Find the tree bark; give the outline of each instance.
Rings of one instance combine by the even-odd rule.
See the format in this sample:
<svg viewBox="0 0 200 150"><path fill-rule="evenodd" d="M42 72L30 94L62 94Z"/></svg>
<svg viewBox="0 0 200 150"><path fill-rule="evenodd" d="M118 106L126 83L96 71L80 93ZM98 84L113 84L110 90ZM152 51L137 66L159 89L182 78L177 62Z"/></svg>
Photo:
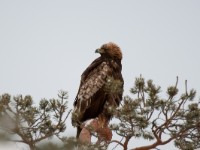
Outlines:
<svg viewBox="0 0 200 150"><path fill-rule="evenodd" d="M174 139L174 138L175 137L171 138L165 141L160 141L162 140L157 141L151 145L143 146L132 149L130 150L150 150L154 148L155 148L160 145L164 145L168 143Z"/></svg>

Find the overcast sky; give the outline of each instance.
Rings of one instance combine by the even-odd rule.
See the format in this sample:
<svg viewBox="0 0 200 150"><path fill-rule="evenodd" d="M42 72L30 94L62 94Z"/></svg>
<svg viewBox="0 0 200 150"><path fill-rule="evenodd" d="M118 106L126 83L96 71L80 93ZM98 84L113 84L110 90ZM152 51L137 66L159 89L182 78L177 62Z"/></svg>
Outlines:
<svg viewBox="0 0 200 150"><path fill-rule="evenodd" d="M80 80L80 75L89 64L100 55L94 53L95 49L99 47L103 44L111 41L116 43L121 47L123 54L123 75L125 82L124 90L126 95L133 84L135 78L141 74L147 79L152 79L163 88L163 96L166 96L165 91L167 86L175 84L176 76L179 76L179 88L183 90L184 80L188 79L188 88L193 88L197 90L197 100L200 94L200 1L196 0L139 0L135 1L131 0L122 1L118 0L108 0L94 1L90 0L78 1L35 0L30 1L24 0L0 0L0 94L7 92L13 95L22 94L28 94L32 95L36 104L42 98L51 98L56 97L60 89L69 91L69 107L71 107L78 89ZM75 129L69 126L66 132L71 135L75 135ZM133 139L129 147L140 146L144 141L135 143ZM159 147L163 150L171 147L172 150L177 150L171 145Z"/></svg>

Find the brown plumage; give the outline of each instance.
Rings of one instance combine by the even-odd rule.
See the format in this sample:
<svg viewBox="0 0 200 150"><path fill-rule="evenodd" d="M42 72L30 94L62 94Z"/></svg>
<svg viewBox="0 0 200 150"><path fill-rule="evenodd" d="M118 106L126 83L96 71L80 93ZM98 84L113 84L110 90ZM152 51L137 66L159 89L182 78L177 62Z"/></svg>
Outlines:
<svg viewBox="0 0 200 150"><path fill-rule="evenodd" d="M80 86L76 97L74 103L74 110L72 116L72 124L77 127L77 137L78 139L81 129L80 125L86 120L98 117L99 118L104 118L107 123L111 119L112 115L109 111L109 107L117 107L122 99L123 87L124 81L121 73L122 67L121 62L122 58L122 54L120 48L114 43L110 42L101 46L102 47L96 50L101 56L93 61L86 70L82 73L81 79Z"/></svg>

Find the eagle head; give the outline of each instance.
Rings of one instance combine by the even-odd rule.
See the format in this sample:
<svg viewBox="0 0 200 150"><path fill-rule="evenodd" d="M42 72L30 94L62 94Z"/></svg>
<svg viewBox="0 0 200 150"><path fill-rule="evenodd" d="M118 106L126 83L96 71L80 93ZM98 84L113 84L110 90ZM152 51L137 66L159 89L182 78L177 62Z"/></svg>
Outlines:
<svg viewBox="0 0 200 150"><path fill-rule="evenodd" d="M94 52L102 54L100 55L104 57L109 57L113 59L117 59L121 60L122 58L122 53L119 46L116 44L112 42L108 42L110 43L103 44L100 48L96 49L96 51Z"/></svg>

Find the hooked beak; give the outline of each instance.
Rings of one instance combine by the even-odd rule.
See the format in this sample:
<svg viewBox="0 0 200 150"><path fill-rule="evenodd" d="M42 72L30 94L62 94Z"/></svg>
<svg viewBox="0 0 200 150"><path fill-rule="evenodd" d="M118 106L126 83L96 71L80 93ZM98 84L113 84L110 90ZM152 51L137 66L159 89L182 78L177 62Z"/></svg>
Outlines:
<svg viewBox="0 0 200 150"><path fill-rule="evenodd" d="M99 53L99 49L97 49L96 48L95 53Z"/></svg>
<svg viewBox="0 0 200 150"><path fill-rule="evenodd" d="M104 50L100 48L99 48L95 50L95 53L100 53L100 54L104 53Z"/></svg>

